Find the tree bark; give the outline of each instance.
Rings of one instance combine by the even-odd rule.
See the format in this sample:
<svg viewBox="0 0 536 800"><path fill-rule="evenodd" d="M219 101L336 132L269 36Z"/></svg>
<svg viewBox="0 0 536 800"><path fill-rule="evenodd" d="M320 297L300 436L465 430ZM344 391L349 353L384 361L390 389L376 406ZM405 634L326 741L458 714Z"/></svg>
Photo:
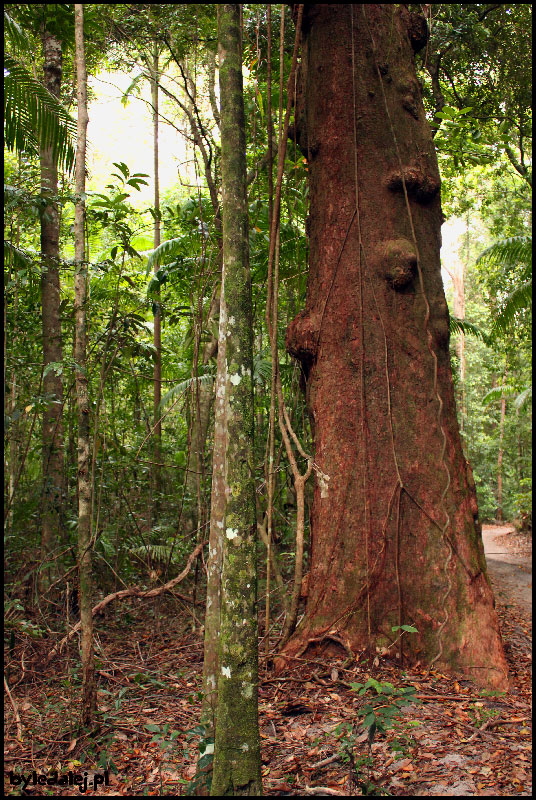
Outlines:
<svg viewBox="0 0 536 800"><path fill-rule="evenodd" d="M63 536L64 467L62 413L63 409L63 388L61 370L47 369L49 364L62 364L62 344L60 314L59 237L60 224L57 202L58 180L57 161L51 148L42 148L40 150L41 192L48 202L41 214L41 242L42 264L41 289L42 318L43 362L44 370L43 393L53 398L43 412L42 436L43 446L43 501L41 543L41 562L46 563L55 541ZM62 44L59 38L44 29L41 35L44 61L44 85L56 98L60 99L62 72ZM41 569L39 580L40 591L44 590L49 582L50 570L46 567Z"/></svg>
<svg viewBox="0 0 536 800"><path fill-rule="evenodd" d="M256 520L254 472L254 437L252 298L248 250L248 211L247 207L245 127L240 36L240 5L222 3L218 8L218 32L220 73L223 215L223 257L221 317L225 314L227 330L226 344L225 395L227 431L226 456L226 501L223 543L218 691L214 767L211 796L262 795L258 714L257 591L256 555Z"/></svg>
<svg viewBox="0 0 536 800"><path fill-rule="evenodd" d="M499 522L503 520L502 497L503 499L503 461L504 451L503 446L506 411L506 396L503 391L506 385L507 370L505 369L502 382L503 392L501 399L501 405L499 429L499 447L497 463L497 508L496 517Z"/></svg>
<svg viewBox="0 0 536 800"><path fill-rule="evenodd" d="M74 354L76 365L76 386L78 417L78 542L79 596L81 631L82 691L81 720L84 727L90 726L94 721L96 712L96 692L93 641L92 586L91 500L92 496L90 458L90 408L87 373L87 334L88 272L85 251L85 172L86 136L88 120L87 105L87 78L85 61L83 4L75 4L75 49L77 84L78 123L77 128L77 147L75 169L75 188L76 196L74 228L76 273L75 278L75 343Z"/></svg>
<svg viewBox="0 0 536 800"><path fill-rule="evenodd" d="M306 614L283 652L286 662L303 653L311 640L335 635L354 651L364 648L403 655L393 626L413 623L419 633L405 639L406 658L469 676L479 683L503 688L507 683L507 670L483 550L475 491L461 447L449 359L449 321L440 272L441 203L438 166L416 76L412 51L424 43L413 36L413 19L405 7L387 4L313 4L305 6L302 75L304 80L296 111L298 141L310 165L310 260L306 309L288 326L287 349L301 361L315 442L316 480L311 522L312 554Z"/></svg>

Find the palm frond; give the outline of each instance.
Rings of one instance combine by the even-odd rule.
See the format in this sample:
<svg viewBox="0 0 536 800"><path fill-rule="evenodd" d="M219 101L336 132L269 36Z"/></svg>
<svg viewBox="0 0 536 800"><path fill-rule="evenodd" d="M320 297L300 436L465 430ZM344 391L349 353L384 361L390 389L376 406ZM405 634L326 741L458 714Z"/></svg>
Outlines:
<svg viewBox="0 0 536 800"><path fill-rule="evenodd" d="M126 106L128 103L130 95L134 94L134 90L138 90L139 86L140 80L144 78L144 73L140 73L133 77L131 82L127 88L124 92L121 98L121 102L123 106Z"/></svg>
<svg viewBox="0 0 536 800"><path fill-rule="evenodd" d="M506 299L501 309L495 318L492 328L492 336L494 337L501 333L507 332L516 320L516 314L523 310L529 309L532 305L532 279L517 287Z"/></svg>
<svg viewBox="0 0 536 800"><path fill-rule="evenodd" d="M272 369L271 361L263 357L263 353L256 353L253 358L253 379L255 383L260 384L268 381L271 379Z"/></svg>
<svg viewBox="0 0 536 800"><path fill-rule="evenodd" d="M450 314L449 323L450 331L452 335L462 333L465 335L471 335L482 340L485 344L489 344L489 337L480 327L475 324L451 315Z"/></svg>
<svg viewBox="0 0 536 800"><path fill-rule="evenodd" d="M183 393L192 387L197 380L199 386L203 385L207 385L214 380L214 375L210 372L206 373L198 376L185 379L174 386L162 397L157 413L161 413L166 406L174 401Z"/></svg>
<svg viewBox="0 0 536 800"><path fill-rule="evenodd" d="M14 245L8 240L4 240L4 260L5 264L11 264L15 270L21 270L26 268L31 265L32 261L30 257L22 250Z"/></svg>
<svg viewBox="0 0 536 800"><path fill-rule="evenodd" d="M519 410L532 400L532 385L529 385L518 395L514 401L514 407Z"/></svg>
<svg viewBox="0 0 536 800"><path fill-rule="evenodd" d="M171 554L172 545L161 545L148 543L143 545L131 548L128 549L130 553L144 559L149 556L152 562L163 562L168 561L171 555L172 562L177 561L180 554L176 550Z"/></svg>
<svg viewBox="0 0 536 800"><path fill-rule="evenodd" d="M4 125L5 145L11 150L39 155L39 148L51 148L53 156L60 167L72 173L75 161L76 133L77 125L60 102L13 57L5 55L4 60Z"/></svg>
<svg viewBox="0 0 536 800"><path fill-rule="evenodd" d="M4 10L4 33L5 37L12 44L14 49L29 51L31 47L29 40L26 34L16 21Z"/></svg>
<svg viewBox="0 0 536 800"><path fill-rule="evenodd" d="M147 276L155 264L160 265L166 260L170 258L175 258L183 253L184 241L183 236L165 241L158 247L148 253L148 259L146 269Z"/></svg>
<svg viewBox="0 0 536 800"><path fill-rule="evenodd" d="M477 263L485 260L489 263L502 264L507 267L513 267L520 263L528 266L531 272L532 264L532 237L529 235L518 235L500 240L489 247L477 258Z"/></svg>
<svg viewBox="0 0 536 800"><path fill-rule="evenodd" d="M496 400L499 400L503 397L511 397L517 394L517 390L513 386L509 385L503 385L505 386L494 387L486 393L482 399L483 404L487 405Z"/></svg>

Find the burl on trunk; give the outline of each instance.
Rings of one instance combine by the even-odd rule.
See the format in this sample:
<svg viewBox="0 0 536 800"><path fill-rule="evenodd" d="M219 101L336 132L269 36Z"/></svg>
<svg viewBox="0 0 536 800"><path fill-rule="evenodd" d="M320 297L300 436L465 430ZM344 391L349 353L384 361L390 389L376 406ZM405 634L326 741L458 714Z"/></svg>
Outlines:
<svg viewBox="0 0 536 800"><path fill-rule="evenodd" d="M479 683L504 688L507 684L507 670L483 550L474 483L461 447L449 360L449 320L440 271L440 231L442 219L438 166L414 65L414 54L426 41L426 24L400 4L313 4L305 6L301 85L296 104L296 138L310 166L310 261L306 309L288 326L287 349L301 362L314 434L316 464L329 479L317 479L312 510L309 591L305 615L283 652L284 662L304 652L310 642L335 637L354 651L365 648L469 676ZM419 630L398 640L392 627L409 623Z"/></svg>

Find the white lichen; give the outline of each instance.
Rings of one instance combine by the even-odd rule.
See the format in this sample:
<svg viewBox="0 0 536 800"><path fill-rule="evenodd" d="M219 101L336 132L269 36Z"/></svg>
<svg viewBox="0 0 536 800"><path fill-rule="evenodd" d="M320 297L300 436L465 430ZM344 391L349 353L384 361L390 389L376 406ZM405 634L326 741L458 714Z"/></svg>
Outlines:
<svg viewBox="0 0 536 800"><path fill-rule="evenodd" d="M229 540L231 540L235 539L238 535L238 529L228 528L226 530L226 535Z"/></svg>
<svg viewBox="0 0 536 800"><path fill-rule="evenodd" d="M241 376L237 373L230 377L230 382L235 386L239 384L241 380Z"/></svg>
<svg viewBox="0 0 536 800"><path fill-rule="evenodd" d="M326 474L321 470L317 467L315 470L316 472L322 500L328 497L328 492L329 488L328 483L330 479L330 476Z"/></svg>
<svg viewBox="0 0 536 800"><path fill-rule="evenodd" d="M222 666L221 670L224 677L230 678L231 676L231 671L230 667L226 667Z"/></svg>

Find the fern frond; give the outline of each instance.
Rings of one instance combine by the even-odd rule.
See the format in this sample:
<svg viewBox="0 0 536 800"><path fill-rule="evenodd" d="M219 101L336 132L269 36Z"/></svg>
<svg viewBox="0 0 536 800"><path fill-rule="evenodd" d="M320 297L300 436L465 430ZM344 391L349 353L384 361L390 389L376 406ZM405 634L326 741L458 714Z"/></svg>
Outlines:
<svg viewBox="0 0 536 800"><path fill-rule="evenodd" d="M451 315L450 314L449 323L450 331L452 335L462 333L465 335L471 335L482 340L485 344L489 344L489 337L480 327L475 324Z"/></svg>
<svg viewBox="0 0 536 800"><path fill-rule="evenodd" d="M39 148L51 148L53 156L57 163L68 172L72 172L75 160L76 136L77 125L60 102L16 60L6 55L4 59L4 125L5 145L11 150L39 155Z"/></svg>

